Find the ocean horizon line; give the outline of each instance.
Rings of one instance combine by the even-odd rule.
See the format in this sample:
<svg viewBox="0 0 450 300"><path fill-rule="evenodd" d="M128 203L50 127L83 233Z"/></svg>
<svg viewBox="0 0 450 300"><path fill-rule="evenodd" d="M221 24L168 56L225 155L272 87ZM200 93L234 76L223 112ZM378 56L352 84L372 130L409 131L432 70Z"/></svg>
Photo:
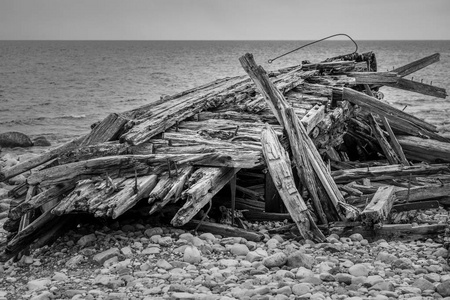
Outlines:
<svg viewBox="0 0 450 300"><path fill-rule="evenodd" d="M196 42L218 42L222 41L226 42L235 41L261 41L265 42L269 41L315 41L315 39L0 39L0 42L6 41L11 42L11 41L22 42L30 42L34 41L39 42L47 41L56 42L71 42L69 41L78 42L140 42L148 42L152 41L167 42L181 42L185 41ZM416 41L420 42L429 41L450 41L450 39L353 39L359 41L398 41L402 42L409 41ZM347 39L330 39L326 41L350 41Z"/></svg>

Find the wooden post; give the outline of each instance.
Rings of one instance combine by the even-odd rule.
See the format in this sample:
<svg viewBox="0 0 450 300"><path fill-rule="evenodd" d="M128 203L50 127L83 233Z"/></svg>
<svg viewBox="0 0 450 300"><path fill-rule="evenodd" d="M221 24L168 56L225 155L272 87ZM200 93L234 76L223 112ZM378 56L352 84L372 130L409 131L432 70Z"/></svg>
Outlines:
<svg viewBox="0 0 450 300"><path fill-rule="evenodd" d="M267 124L265 128L262 132L263 151L266 162L276 187L292 218L296 224L301 236L305 239L311 239L323 241L325 237L323 235L318 229L314 231L315 224L308 212L308 208L295 186L291 166L290 160L288 155L280 143L273 129Z"/></svg>
<svg viewBox="0 0 450 300"><path fill-rule="evenodd" d="M398 141L398 140L393 131L386 117L384 116L379 116L383 124L389 135L390 139L390 143L392 147L399 157L402 164L409 166L410 164L405 155L401 146Z"/></svg>
<svg viewBox="0 0 450 300"><path fill-rule="evenodd" d="M389 214L393 204L396 198L395 195L395 186L383 186L378 189L371 201L364 210L362 214L362 218L365 223L370 226L381 222L386 220Z"/></svg>
<svg viewBox="0 0 450 300"><path fill-rule="evenodd" d="M385 156L391 165L392 164L396 164L400 163L400 160L395 151L394 151L385 137L373 114L370 113L368 116L369 120L372 130L372 134L374 135L378 142Z"/></svg>

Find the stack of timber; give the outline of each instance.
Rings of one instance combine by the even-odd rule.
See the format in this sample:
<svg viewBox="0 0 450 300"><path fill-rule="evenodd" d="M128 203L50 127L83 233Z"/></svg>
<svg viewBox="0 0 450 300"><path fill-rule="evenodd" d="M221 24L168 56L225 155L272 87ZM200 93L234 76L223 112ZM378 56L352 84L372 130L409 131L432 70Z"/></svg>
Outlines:
<svg viewBox="0 0 450 300"><path fill-rule="evenodd" d="M68 223L76 224L83 215L115 219L127 213L139 213L150 219L157 215L169 215L171 224L224 235L240 236L257 241L264 239L262 234L249 229L247 220L292 220L291 230L301 238L322 241L327 233L339 230L343 233L364 232L367 236L422 235L441 233L447 224L432 224L417 226L405 224L402 212L439 205L450 206L450 140L437 132L436 127L391 106L382 99L382 85L443 98L447 96L445 89L408 80L403 77L440 60L437 53L388 72L378 72L375 54L370 52L330 58L320 63L299 65L268 73L256 64L251 53L238 59L248 75L221 79L159 100L139 108L121 113L113 113L94 125L90 133L15 166L0 170L0 182L21 174L28 176L26 182L10 191L9 196L15 200L3 228L10 233L3 245L4 256L11 257L29 246L38 247L52 240ZM397 224L389 224L394 218Z"/></svg>

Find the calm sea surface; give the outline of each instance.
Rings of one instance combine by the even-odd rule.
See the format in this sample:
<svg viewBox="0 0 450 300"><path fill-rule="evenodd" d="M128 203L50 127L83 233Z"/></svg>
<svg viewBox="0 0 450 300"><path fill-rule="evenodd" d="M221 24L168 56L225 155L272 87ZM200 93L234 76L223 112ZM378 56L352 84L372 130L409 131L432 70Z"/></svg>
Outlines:
<svg viewBox="0 0 450 300"><path fill-rule="evenodd" d="M92 123L102 119L110 113L129 110L159 99L161 95L169 95L224 77L244 74L237 58L248 52L253 53L256 61L268 70L299 64L303 60L318 62L332 56L354 52L353 43L345 41L328 41L313 45L269 64L267 60L307 43L303 41L0 41L0 132L19 131L32 136L45 135L54 145L89 132ZM359 52L374 51L377 55L379 70L386 71L437 52L441 53L441 61L413 74L414 79L445 88L450 92L450 41L358 41ZM385 99L398 108L408 107L404 110L437 125L443 135L450 136L450 99L440 99L394 89L383 88Z"/></svg>

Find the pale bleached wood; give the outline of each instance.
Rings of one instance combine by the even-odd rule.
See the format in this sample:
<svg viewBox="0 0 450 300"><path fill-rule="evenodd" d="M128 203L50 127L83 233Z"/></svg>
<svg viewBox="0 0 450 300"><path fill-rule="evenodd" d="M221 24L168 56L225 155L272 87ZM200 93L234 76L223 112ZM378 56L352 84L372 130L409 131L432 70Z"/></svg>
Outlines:
<svg viewBox="0 0 450 300"><path fill-rule="evenodd" d="M178 211L171 221L172 226L181 226L187 223L207 204L212 201L212 197L226 185L239 170L234 168L203 168L204 176L188 189L182 193L182 197L186 199L186 203Z"/></svg>
<svg viewBox="0 0 450 300"><path fill-rule="evenodd" d="M301 122L305 128L306 132L309 134L317 124L321 122L325 117L325 106L323 105L315 105L301 120Z"/></svg>
<svg viewBox="0 0 450 300"><path fill-rule="evenodd" d="M371 167L349 169L345 169L331 172L332 176L337 183L345 183L366 178L370 179L372 181L378 181L397 178L402 178L412 176L439 174L450 174L450 164L436 164L432 165L420 164L416 164L411 166L398 165L394 165Z"/></svg>
<svg viewBox="0 0 450 300"><path fill-rule="evenodd" d="M187 180L192 173L194 167L188 166L188 167L181 169L178 175L171 178L167 177L160 180L157 185L154 189L149 196L148 202L153 204L149 212L149 216L150 215L158 211L171 202L176 202L180 199Z"/></svg>
<svg viewBox="0 0 450 300"><path fill-rule="evenodd" d="M382 130L378 124L373 114L369 114L368 117L372 130L372 134L374 135L378 142L383 152L383 153L391 165L392 164L398 164L400 163L400 159L387 140Z"/></svg>
<svg viewBox="0 0 450 300"><path fill-rule="evenodd" d="M31 243L38 235L40 230L50 221L57 217L52 214L50 210L45 212L36 219L30 223L25 226L17 235L7 243L6 250L10 252L16 253Z"/></svg>
<svg viewBox="0 0 450 300"><path fill-rule="evenodd" d="M410 80L401 78L395 83L385 83L383 85L395 88L409 91L419 93L425 95L441 98L445 99L448 96L446 90L443 88L420 82Z"/></svg>
<svg viewBox="0 0 450 300"><path fill-rule="evenodd" d="M234 227L228 225L208 222L205 221L201 222L198 220L192 220L184 226L190 229L198 229L200 231L206 232L219 235L226 237L241 237L248 241L261 242L264 238L264 234L250 230L245 230L240 228Z"/></svg>
<svg viewBox="0 0 450 300"><path fill-rule="evenodd" d="M223 166L236 167L241 163L247 166L255 166L255 162L261 161L259 156L254 156L261 152L248 151L244 151L240 153L236 153L237 156L232 156L228 153L223 155L219 153L183 154L164 154L142 155L128 155L104 157L58 166L43 170L28 177L27 182L32 185L39 184L47 186L73 180L80 180L90 178L95 175L99 175L103 176L107 174L113 178L134 176L135 172L139 175L154 174L160 174L169 169L169 162L175 163L179 166L186 164L206 165L222 167Z"/></svg>
<svg viewBox="0 0 450 300"><path fill-rule="evenodd" d="M67 183L53 186L46 190L40 193L21 203L10 211L9 218L13 220L20 218L23 214L39 207L44 204L54 200L58 200L63 194L69 191L74 188L75 185L72 181Z"/></svg>
<svg viewBox="0 0 450 300"><path fill-rule="evenodd" d="M403 77L413 73L430 65L440 60L440 53L436 53L418 60L407 64L398 68L393 69L392 72L396 72L398 75Z"/></svg>
<svg viewBox="0 0 450 300"><path fill-rule="evenodd" d="M424 121L402 111L393 107L390 105L373 97L369 96L365 94L348 88L343 88L342 91L344 99L349 101L362 107L369 109L372 113L376 113L384 116L390 120L394 117L404 120L419 127L433 132L437 132L436 126L430 124Z"/></svg>
<svg viewBox="0 0 450 300"><path fill-rule="evenodd" d="M400 78L398 74L394 72L347 72L344 74L355 79L355 84L382 84L393 83L395 84Z"/></svg>
<svg viewBox="0 0 450 300"><path fill-rule="evenodd" d="M406 156L411 160L415 160L433 163L440 162L450 162L450 143L446 142L439 141L431 139L425 139L417 137L409 136L398 136L398 142L402 147L404 151Z"/></svg>
<svg viewBox="0 0 450 300"><path fill-rule="evenodd" d="M64 144L56 148L50 150L36 157L34 157L28 160L18 164L10 168L0 170L0 182L6 180L43 164L51 160L56 158L64 152L69 151L78 147L84 138L83 136L79 138L75 139Z"/></svg>
<svg viewBox="0 0 450 300"><path fill-rule="evenodd" d="M80 146L84 146L96 144L114 140L118 138L125 125L130 121L116 113L111 113L104 119L100 123L95 126L89 134L88 133L82 142L81 142Z"/></svg>
<svg viewBox="0 0 450 300"><path fill-rule="evenodd" d="M131 182L126 184L126 186L120 192L108 199L109 205L106 215L115 219L137 204L140 200L148 197L150 193L156 185L158 176L156 175L149 175L147 176L143 176L136 179L132 179Z"/></svg>
<svg viewBox="0 0 450 300"><path fill-rule="evenodd" d="M125 144L121 144L116 141L114 142L110 142L100 143L93 145L80 146L70 151L67 151L58 156L58 164L61 165L67 164L73 162L87 160L100 157L122 155L131 153L131 147Z"/></svg>
<svg viewBox="0 0 450 300"><path fill-rule="evenodd" d="M289 130L290 126L287 125L285 113L285 109L289 106L283 96L273 85L268 79L266 74L263 68L256 65L252 55L247 54L240 58L241 65L253 80L259 91L263 95L279 121L284 125L285 130ZM341 206L345 205L344 199L336 185L328 173L318 152L313 143L307 135L305 131L304 133L303 140L307 143L306 152L313 167L317 175L321 181L331 200L332 204L336 209L336 211L339 215L340 211L339 202L342 202ZM315 224L312 220L311 225L315 226ZM298 134L298 136L302 134L301 130ZM289 143L295 143L294 140ZM298 118L296 122L300 122ZM263 144L263 151L264 149L264 142Z"/></svg>
<svg viewBox="0 0 450 300"><path fill-rule="evenodd" d="M272 177L276 187L289 213L296 224L301 236L305 239L317 239L313 235L311 230L310 217L308 213L308 209L304 201L295 186L289 157L279 142L271 127L269 126L262 132L263 148L264 157L265 157L268 169Z"/></svg>
<svg viewBox="0 0 450 300"><path fill-rule="evenodd" d="M401 163L407 166L410 165L410 164L405 155L401 146L398 141L398 140L391 127L389 123L389 122L385 116L379 116L382 122L384 127L388 133L390 138L390 143L392 147L397 154L400 159Z"/></svg>
<svg viewBox="0 0 450 300"><path fill-rule="evenodd" d="M387 186L378 188L378 189L371 201L366 207L362 213L363 222L365 222L367 226L372 226L379 223L383 222L387 219L392 208L393 204L396 199L395 194L395 186Z"/></svg>

